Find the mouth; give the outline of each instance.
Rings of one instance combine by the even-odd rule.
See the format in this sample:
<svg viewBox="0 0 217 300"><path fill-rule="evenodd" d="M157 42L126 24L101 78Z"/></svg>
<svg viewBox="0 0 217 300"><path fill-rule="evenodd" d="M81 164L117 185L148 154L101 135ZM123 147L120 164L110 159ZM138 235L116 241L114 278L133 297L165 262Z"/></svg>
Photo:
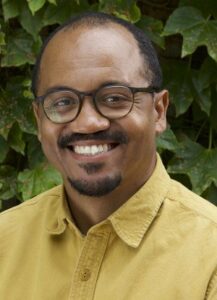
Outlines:
<svg viewBox="0 0 217 300"><path fill-rule="evenodd" d="M112 150L118 146L120 144L116 143L105 143L101 144L83 145L68 145L67 148L68 149L73 152L79 155L88 156L90 157L106 153Z"/></svg>

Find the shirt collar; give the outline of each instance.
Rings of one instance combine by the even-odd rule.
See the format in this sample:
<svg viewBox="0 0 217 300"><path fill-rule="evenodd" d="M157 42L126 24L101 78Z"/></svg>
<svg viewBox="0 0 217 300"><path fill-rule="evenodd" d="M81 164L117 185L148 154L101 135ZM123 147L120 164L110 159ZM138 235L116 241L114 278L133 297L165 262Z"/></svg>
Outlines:
<svg viewBox="0 0 217 300"><path fill-rule="evenodd" d="M125 203L106 220L97 225L97 227L110 221L116 233L125 243L134 248L138 247L144 235L147 231L152 222L156 216L161 206L169 188L170 178L165 169L158 154L157 156L157 161L155 169L148 181ZM64 232L68 223L73 223L66 199L65 194L64 186L60 185L52 190L49 196L54 197L54 201L51 202L47 218L47 232L53 235L59 235Z"/></svg>
<svg viewBox="0 0 217 300"><path fill-rule="evenodd" d="M169 186L170 178L165 169L158 154L157 157L157 161L155 169L151 176L145 184L124 204L108 218L112 224L114 229L119 237L128 245L135 248L138 247L144 235L147 231L157 214L166 196Z"/></svg>
<svg viewBox="0 0 217 300"><path fill-rule="evenodd" d="M50 195L54 197L54 201L51 202L48 214L49 214L48 218L46 219L48 220L47 225L47 232L53 235L58 235L62 234L65 230L68 222L71 218L71 216L66 199L64 187L63 185L60 185L51 190L54 192Z"/></svg>

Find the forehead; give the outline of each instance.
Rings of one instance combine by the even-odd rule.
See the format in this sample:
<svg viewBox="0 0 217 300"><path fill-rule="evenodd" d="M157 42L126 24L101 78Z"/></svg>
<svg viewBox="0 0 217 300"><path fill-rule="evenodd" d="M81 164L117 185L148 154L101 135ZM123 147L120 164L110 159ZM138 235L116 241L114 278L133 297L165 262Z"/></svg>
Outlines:
<svg viewBox="0 0 217 300"><path fill-rule="evenodd" d="M117 24L107 24L109 25L88 28L83 25L75 29L68 28L57 33L48 44L44 52L41 62L39 88L39 93L43 91L45 87L55 84L64 85L73 84L73 79L82 79L82 84L86 78L92 76L93 82L95 78L101 77L105 80L104 76L113 77L122 77L119 79L128 82L137 77L143 77L145 66L145 62L140 52L137 42L131 33L121 26ZM73 88L82 89L82 86L78 87L78 81ZM115 81L119 78L107 78L107 80Z"/></svg>

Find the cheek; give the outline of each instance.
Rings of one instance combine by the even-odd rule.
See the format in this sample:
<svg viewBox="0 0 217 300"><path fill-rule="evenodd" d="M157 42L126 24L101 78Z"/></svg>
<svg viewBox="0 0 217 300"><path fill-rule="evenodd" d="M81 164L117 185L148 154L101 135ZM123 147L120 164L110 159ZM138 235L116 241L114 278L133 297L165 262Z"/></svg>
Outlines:
<svg viewBox="0 0 217 300"><path fill-rule="evenodd" d="M52 124L50 124L50 122L46 120L42 120L41 124L40 125L40 140L44 153L48 160L52 162L56 160L58 151L57 140L59 135L59 131L56 125Z"/></svg>
<svg viewBox="0 0 217 300"><path fill-rule="evenodd" d="M138 143L142 143L143 141L147 139L154 138L155 136L155 124L153 111L145 112L140 110L139 112L132 112L129 118L128 123L128 131L132 140Z"/></svg>
<svg viewBox="0 0 217 300"><path fill-rule="evenodd" d="M146 175L149 176L150 167L152 166L153 158L155 154L156 150L155 143L155 125L153 114L138 113L136 114L132 114L128 120L125 124L121 124L126 131L130 140L125 152L123 164L123 173L126 178L129 178L130 182L135 176L141 180L141 185L146 179Z"/></svg>
<svg viewBox="0 0 217 300"><path fill-rule="evenodd" d="M130 153L130 157L133 157L134 160L142 161L145 157L147 157L155 152L155 124L154 117L153 113L142 113L138 114L132 114L132 115L128 123L128 133L130 140L129 149Z"/></svg>

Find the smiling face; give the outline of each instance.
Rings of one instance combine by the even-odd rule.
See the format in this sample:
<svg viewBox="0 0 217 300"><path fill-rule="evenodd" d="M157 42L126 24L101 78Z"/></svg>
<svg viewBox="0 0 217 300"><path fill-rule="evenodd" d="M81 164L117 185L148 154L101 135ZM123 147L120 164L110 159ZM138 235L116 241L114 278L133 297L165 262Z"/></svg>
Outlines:
<svg viewBox="0 0 217 300"><path fill-rule="evenodd" d="M156 159L155 146L155 135L165 129L166 123L165 115L168 102L166 90L154 95L146 93L135 93L133 109L128 115L120 119L110 120L97 112L90 96L85 97L81 111L76 119L66 124L53 124L45 115L41 106L33 105L38 125L38 134L45 154L49 160L62 174L67 193L74 195L78 192L82 194L96 197L114 193L130 196L148 179L154 168ZM144 60L132 35L124 28L115 24L105 26L86 28L82 25L76 29L68 29L57 33L49 43L42 57L38 90L38 96L44 95L50 89L64 87L70 89L74 89L85 92L96 90L103 85L113 82L123 85L138 87L145 87L149 86L148 78L144 78L144 71L145 65Z"/></svg>

